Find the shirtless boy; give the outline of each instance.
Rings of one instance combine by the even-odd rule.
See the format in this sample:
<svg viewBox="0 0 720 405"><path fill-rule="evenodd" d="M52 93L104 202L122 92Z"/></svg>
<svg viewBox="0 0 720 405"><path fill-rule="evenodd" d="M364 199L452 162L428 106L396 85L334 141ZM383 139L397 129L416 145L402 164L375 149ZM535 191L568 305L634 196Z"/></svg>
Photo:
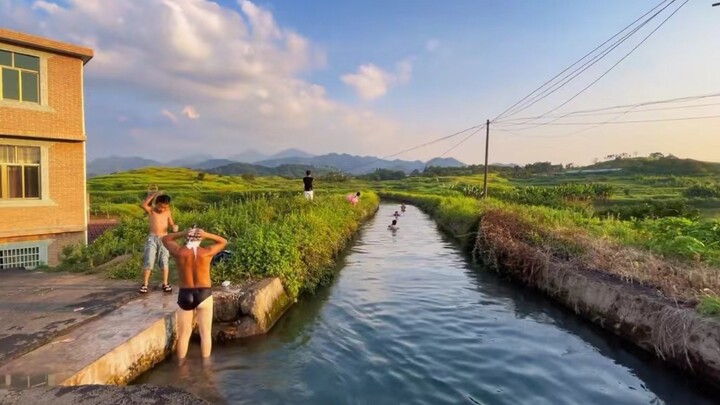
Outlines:
<svg viewBox="0 0 720 405"><path fill-rule="evenodd" d="M177 329L178 337L176 349L178 360L182 365L187 353L192 330L194 312L197 312L197 316L201 341L201 351L203 359L207 359L211 355L212 341L211 331L213 315L213 301L210 276L210 267L212 258L226 247L227 241L220 236L208 233L195 227L187 231L169 234L162 238L163 243L175 260L179 277L179 285L177 319ZM203 239L209 239L215 243L206 247L199 246ZM177 244L176 240L185 236L185 245L181 246Z"/></svg>
<svg viewBox="0 0 720 405"><path fill-rule="evenodd" d="M175 230L176 228L169 209L170 197L166 195L158 195L158 193L149 193L141 205L149 217L149 234L145 241L143 260L143 284L140 288L140 293L147 293L150 274L159 255L160 266L162 270L163 281L162 288L164 292L168 293L172 292L172 287L168 284L169 262L169 255L167 249L162 245L161 238L166 235L168 226ZM151 207L151 202L155 197L155 203Z"/></svg>

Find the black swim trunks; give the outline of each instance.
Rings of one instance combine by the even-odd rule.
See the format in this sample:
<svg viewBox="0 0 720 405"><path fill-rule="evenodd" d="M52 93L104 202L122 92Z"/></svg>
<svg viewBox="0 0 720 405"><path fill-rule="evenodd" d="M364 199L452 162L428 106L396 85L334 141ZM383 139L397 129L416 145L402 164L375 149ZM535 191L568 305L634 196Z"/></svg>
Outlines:
<svg viewBox="0 0 720 405"><path fill-rule="evenodd" d="M203 301L212 295L212 288L179 288L178 299L177 303L179 307L184 310L193 310L197 308Z"/></svg>

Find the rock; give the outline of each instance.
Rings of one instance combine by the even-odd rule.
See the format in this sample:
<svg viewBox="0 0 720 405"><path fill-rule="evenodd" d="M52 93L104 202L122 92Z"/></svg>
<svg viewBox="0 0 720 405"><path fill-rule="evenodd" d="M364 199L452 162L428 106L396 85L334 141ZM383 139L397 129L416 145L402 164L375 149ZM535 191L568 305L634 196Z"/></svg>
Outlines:
<svg viewBox="0 0 720 405"><path fill-rule="evenodd" d="M257 328L263 333L267 332L282 315L292 302L285 291L279 278L266 278L252 285L240 301L240 307L243 314L249 316L257 324ZM242 325L244 320L242 318L238 325Z"/></svg>
<svg viewBox="0 0 720 405"><path fill-rule="evenodd" d="M43 404L64 405L79 405L132 404L150 403L159 405L164 404L195 405L206 405L210 403L184 391L173 387L144 385L126 386L121 387L106 385L79 385L81 386L36 388L18 391L0 390L0 405L39 405Z"/></svg>
<svg viewBox="0 0 720 405"><path fill-rule="evenodd" d="M242 289L238 288L234 288L230 289L213 290L214 310L214 322L230 322L238 320L241 315L240 304L240 300L243 295Z"/></svg>

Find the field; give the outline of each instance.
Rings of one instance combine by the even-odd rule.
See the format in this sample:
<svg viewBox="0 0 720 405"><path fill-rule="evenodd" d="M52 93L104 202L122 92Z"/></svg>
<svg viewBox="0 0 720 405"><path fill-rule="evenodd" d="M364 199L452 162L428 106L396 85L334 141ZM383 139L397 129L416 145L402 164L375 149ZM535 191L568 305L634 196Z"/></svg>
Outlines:
<svg viewBox="0 0 720 405"><path fill-rule="evenodd" d="M515 178L492 172L489 179L489 199L482 199L483 175L412 176L397 180L373 181L334 176L316 178L316 204L308 204L301 198L301 179L270 177L215 175L184 169L157 168L132 171L94 178L89 181L92 215L124 218L122 225L89 248L67 253L65 267L91 269L97 264L123 253L133 253L132 265L110 272L113 277L136 277L144 225L143 214L138 206L151 184L172 196L176 220L182 227L194 222L230 237L232 248L237 254L216 272L217 279L239 279L275 275L281 276L292 294L311 290L322 280L334 257L377 201L376 193L384 197L412 201L430 211L445 230L472 246L479 221L493 222L524 230L517 236L530 244L565 260L581 260L623 278L658 287L668 294L690 302L700 302L702 307L713 308L720 285L718 269L720 263L720 195L715 177L705 174L679 176L655 174L534 175ZM343 194L363 190L363 205L355 211L343 199ZM616 264L609 267L605 265L608 260ZM292 231L306 228L306 233Z"/></svg>

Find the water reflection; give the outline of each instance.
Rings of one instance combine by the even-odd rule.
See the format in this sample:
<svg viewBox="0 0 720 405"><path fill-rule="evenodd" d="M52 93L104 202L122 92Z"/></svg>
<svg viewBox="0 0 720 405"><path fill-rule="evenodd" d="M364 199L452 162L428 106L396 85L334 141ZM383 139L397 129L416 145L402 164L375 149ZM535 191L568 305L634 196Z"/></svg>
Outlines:
<svg viewBox="0 0 720 405"><path fill-rule="evenodd" d="M276 403L383 404L387 403L582 404L713 403L713 397L702 393L674 373L534 291L522 287L470 263L449 240L443 237L429 218L412 207L399 219L400 229L394 233L387 230L387 215L397 208L383 206L349 252L334 283L294 306L267 336L215 347L212 395L220 395L229 403ZM158 384L172 383L178 371L167 362L140 380ZM184 387L197 392L191 381Z"/></svg>

